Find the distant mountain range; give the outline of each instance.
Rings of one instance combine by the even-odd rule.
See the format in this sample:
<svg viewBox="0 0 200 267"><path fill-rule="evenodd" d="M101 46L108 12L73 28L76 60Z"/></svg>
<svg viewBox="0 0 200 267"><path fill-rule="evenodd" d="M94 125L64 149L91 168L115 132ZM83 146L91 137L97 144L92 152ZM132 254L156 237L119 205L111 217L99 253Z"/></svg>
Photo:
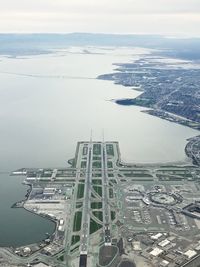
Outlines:
<svg viewBox="0 0 200 267"><path fill-rule="evenodd" d="M168 56L170 56L188 59L200 59L200 38L168 38L163 36L157 35L130 35L108 34L77 33L73 33L69 34L0 34L0 54L4 54L12 56L32 55L36 54L49 53L51 49L65 48L69 46L85 46L89 45L96 46L116 46L139 47L152 48L164 50L164 53Z"/></svg>

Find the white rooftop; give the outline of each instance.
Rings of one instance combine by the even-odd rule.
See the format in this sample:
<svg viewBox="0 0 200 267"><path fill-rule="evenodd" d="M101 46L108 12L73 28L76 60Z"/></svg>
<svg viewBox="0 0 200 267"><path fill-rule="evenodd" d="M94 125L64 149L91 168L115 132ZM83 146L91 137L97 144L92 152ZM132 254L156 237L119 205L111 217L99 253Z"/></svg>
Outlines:
<svg viewBox="0 0 200 267"><path fill-rule="evenodd" d="M158 244L158 245L162 247L164 247L170 243L171 242L167 239L166 239L162 241Z"/></svg>
<svg viewBox="0 0 200 267"><path fill-rule="evenodd" d="M156 235L152 235L151 238L151 239L156 240L160 238L161 236L162 238L162 233L157 233Z"/></svg>
<svg viewBox="0 0 200 267"><path fill-rule="evenodd" d="M196 254L198 253L193 250L189 250L183 254L189 258L189 259L195 256L196 255L198 255Z"/></svg>
<svg viewBox="0 0 200 267"><path fill-rule="evenodd" d="M161 263L161 266L164 267L168 266L169 264L169 262L165 260L164 259Z"/></svg>
<svg viewBox="0 0 200 267"><path fill-rule="evenodd" d="M200 244L196 246L195 249L196 250L198 250L199 252L200 248Z"/></svg>
<svg viewBox="0 0 200 267"><path fill-rule="evenodd" d="M155 248L150 252L150 256L151 255L155 257L160 255L163 251L163 250L156 247L157 248Z"/></svg>

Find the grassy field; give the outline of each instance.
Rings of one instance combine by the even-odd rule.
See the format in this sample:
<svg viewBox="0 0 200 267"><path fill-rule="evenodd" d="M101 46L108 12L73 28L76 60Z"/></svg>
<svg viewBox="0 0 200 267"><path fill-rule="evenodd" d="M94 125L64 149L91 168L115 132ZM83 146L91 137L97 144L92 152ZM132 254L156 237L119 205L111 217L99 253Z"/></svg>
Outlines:
<svg viewBox="0 0 200 267"><path fill-rule="evenodd" d="M101 179L92 179L92 184L97 185L102 185L102 183Z"/></svg>
<svg viewBox="0 0 200 267"><path fill-rule="evenodd" d="M80 236L78 235L73 235L71 241L71 246L76 244L76 243L80 241Z"/></svg>
<svg viewBox="0 0 200 267"><path fill-rule="evenodd" d="M101 161L93 161L92 166L94 168L99 168L97 169L101 168L102 164L101 165Z"/></svg>
<svg viewBox="0 0 200 267"><path fill-rule="evenodd" d="M113 193L113 189L111 187L109 190L109 198L113 198L114 194Z"/></svg>
<svg viewBox="0 0 200 267"><path fill-rule="evenodd" d="M103 215L102 211L93 211L93 215L99 219L101 221L103 221Z"/></svg>
<svg viewBox="0 0 200 267"><path fill-rule="evenodd" d="M82 207L83 205L83 203L81 202L76 202L76 207L77 209Z"/></svg>
<svg viewBox="0 0 200 267"><path fill-rule="evenodd" d="M101 160L101 157L99 156L93 156L93 160Z"/></svg>
<svg viewBox="0 0 200 267"><path fill-rule="evenodd" d="M108 161L107 164L108 169L109 168L113 168L113 164L112 161Z"/></svg>
<svg viewBox="0 0 200 267"><path fill-rule="evenodd" d="M96 155L100 155L101 153L101 144L94 144L93 147L93 154Z"/></svg>
<svg viewBox="0 0 200 267"><path fill-rule="evenodd" d="M107 144L106 147L106 151L108 155L113 156L114 156L114 152L113 145L111 144Z"/></svg>
<svg viewBox="0 0 200 267"><path fill-rule="evenodd" d="M131 172L129 173L125 173L123 174L127 177L151 177L153 176L147 173L135 173Z"/></svg>
<svg viewBox="0 0 200 267"><path fill-rule="evenodd" d="M102 202L92 202L91 204L91 208L94 209L101 209L102 207Z"/></svg>
<svg viewBox="0 0 200 267"><path fill-rule="evenodd" d="M93 177L101 177L102 176L101 172L97 172L99 173L93 173Z"/></svg>
<svg viewBox="0 0 200 267"><path fill-rule="evenodd" d="M86 168L87 162L85 161L81 161L81 168Z"/></svg>
<svg viewBox="0 0 200 267"><path fill-rule="evenodd" d="M99 196L102 196L102 187L100 186L93 186L93 188L98 195L99 193Z"/></svg>
<svg viewBox="0 0 200 267"><path fill-rule="evenodd" d="M110 182L114 183L112 184L117 184L117 181L115 179L111 179Z"/></svg>
<svg viewBox="0 0 200 267"><path fill-rule="evenodd" d="M84 189L85 185L83 184L79 184L78 186L77 195L77 199L85 197L84 196Z"/></svg>
<svg viewBox="0 0 200 267"><path fill-rule="evenodd" d="M116 216L116 212L115 211L111 211L111 220L115 220Z"/></svg>
<svg viewBox="0 0 200 267"><path fill-rule="evenodd" d="M81 211L77 211L75 214L74 218L73 231L80 231L81 227L82 216L82 212Z"/></svg>
<svg viewBox="0 0 200 267"><path fill-rule="evenodd" d="M95 232L101 228L102 228L102 225L101 225L97 223L92 219L90 219L90 234L94 233Z"/></svg>
<svg viewBox="0 0 200 267"><path fill-rule="evenodd" d="M58 259L58 260L63 261L64 261L64 255L61 255Z"/></svg>

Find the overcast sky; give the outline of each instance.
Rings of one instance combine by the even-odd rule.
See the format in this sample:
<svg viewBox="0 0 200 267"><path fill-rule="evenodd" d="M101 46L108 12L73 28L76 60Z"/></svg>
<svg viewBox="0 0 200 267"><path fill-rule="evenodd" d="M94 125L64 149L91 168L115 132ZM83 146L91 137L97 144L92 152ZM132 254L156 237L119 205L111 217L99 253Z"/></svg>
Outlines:
<svg viewBox="0 0 200 267"><path fill-rule="evenodd" d="M0 0L0 32L89 32L122 33L141 33L156 34L173 35L200 36L200 0Z"/></svg>

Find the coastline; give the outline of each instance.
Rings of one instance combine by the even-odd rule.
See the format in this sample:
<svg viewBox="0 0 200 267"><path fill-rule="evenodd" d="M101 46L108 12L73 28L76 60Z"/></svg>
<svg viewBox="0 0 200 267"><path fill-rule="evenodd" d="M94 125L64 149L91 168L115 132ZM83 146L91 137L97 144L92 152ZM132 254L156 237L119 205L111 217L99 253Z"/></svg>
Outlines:
<svg viewBox="0 0 200 267"><path fill-rule="evenodd" d="M54 230L52 234L49 234L48 232L49 238L52 242L56 233L56 231L58 224L58 220L55 219L51 217L46 214L47 215L40 213L34 212L33 210L29 209L24 206L28 200L29 197L32 191L32 184L28 183L22 183L22 185L24 185L28 186L27 192L24 199L16 202L10 207L13 208L22 208L26 211L34 215L39 216L54 223ZM43 239L35 243L25 244L28 245L39 244L43 241ZM12 246L8 246L10 247L3 247L6 248L15 248ZM23 247L25 246L21 246L19 247Z"/></svg>

